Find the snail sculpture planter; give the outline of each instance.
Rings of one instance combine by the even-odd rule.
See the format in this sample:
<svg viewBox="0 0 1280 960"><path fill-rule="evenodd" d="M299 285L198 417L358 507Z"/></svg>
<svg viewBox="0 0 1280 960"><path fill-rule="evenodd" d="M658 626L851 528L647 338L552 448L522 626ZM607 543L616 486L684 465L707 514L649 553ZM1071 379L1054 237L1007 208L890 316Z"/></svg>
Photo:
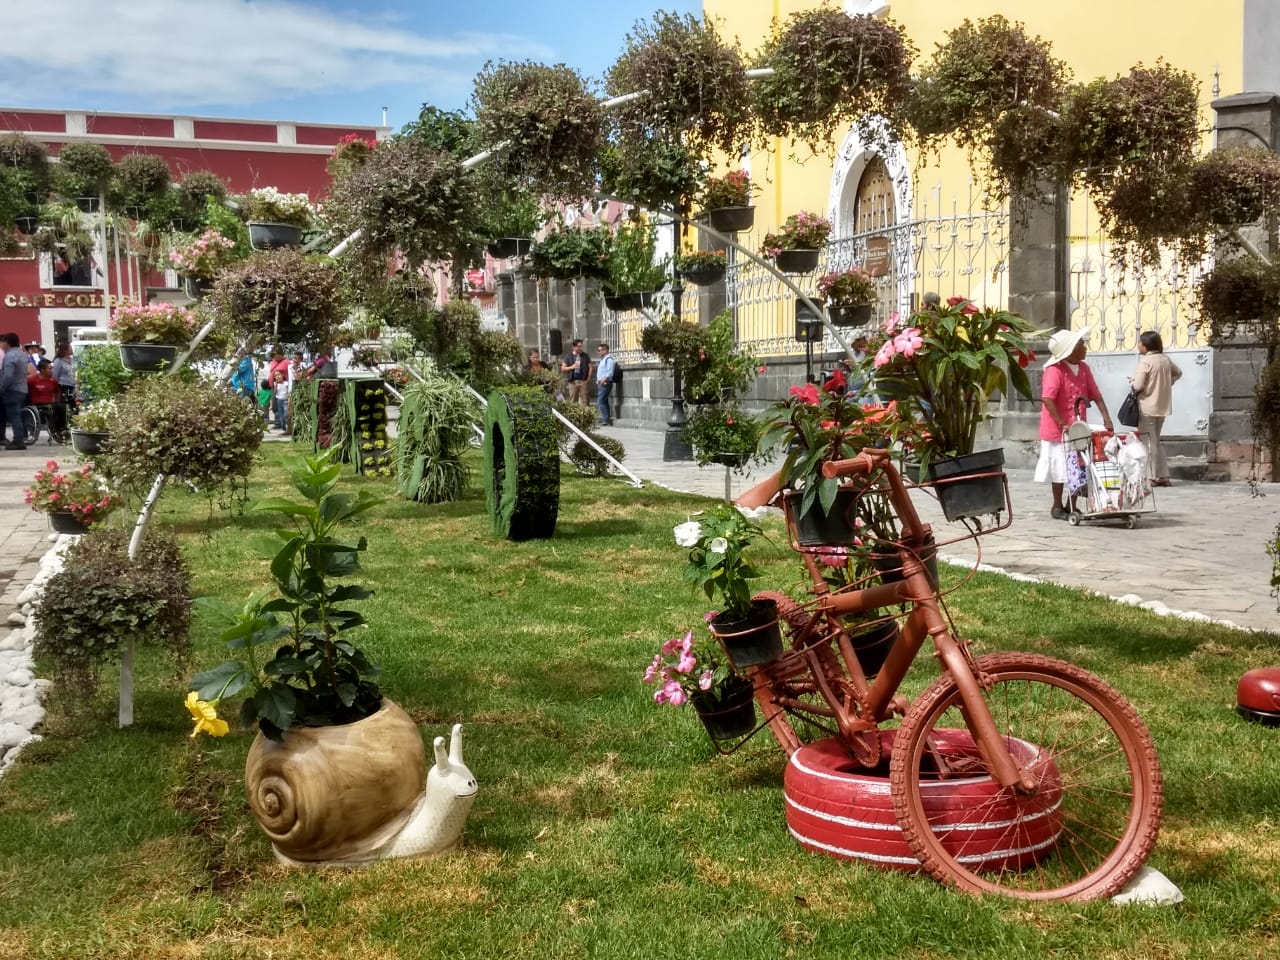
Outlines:
<svg viewBox="0 0 1280 960"><path fill-rule="evenodd" d="M442 736L434 740L436 763L427 773L421 734L411 718L398 705L384 698L380 711L351 725L291 728L279 743L258 734L246 759L245 783L251 807L281 863L299 866L356 866L391 857L427 856L444 852L457 845L477 791L477 783L462 759L462 725L454 725L448 753Z"/></svg>

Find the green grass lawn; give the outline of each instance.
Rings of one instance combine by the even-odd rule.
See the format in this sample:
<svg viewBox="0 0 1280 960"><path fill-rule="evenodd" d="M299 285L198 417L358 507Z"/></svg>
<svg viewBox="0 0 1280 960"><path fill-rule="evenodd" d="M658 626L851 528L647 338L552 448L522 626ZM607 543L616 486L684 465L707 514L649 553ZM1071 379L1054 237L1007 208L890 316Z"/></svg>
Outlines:
<svg viewBox="0 0 1280 960"><path fill-rule="evenodd" d="M670 531L705 500L565 474L555 539L517 544L494 540L481 497L431 507L395 500L390 482L351 478L389 498L360 525L369 540L363 578L378 594L361 605L371 624L357 640L383 668L383 689L419 722L428 740L464 722L466 760L481 784L460 851L436 860L386 862L360 871L303 872L278 867L249 813L240 778L250 733L193 741L183 700L186 676L224 659L209 627L197 623L194 661L184 672L153 651L139 657L135 727L115 730L112 674L92 705L54 702L44 742L27 749L0 784L0 958L504 958L872 958L1045 957L1134 958L1275 957L1280 949L1280 732L1244 723L1233 714L1235 680L1248 668L1280 662L1278 638L1158 617L1071 590L979 574L947 599L960 630L983 652L1022 648L1068 659L1103 676L1134 703L1156 737L1166 776L1165 822L1151 862L1183 888L1188 902L1175 908L1024 904L949 893L926 877L889 873L806 853L786 834L782 801L783 756L765 733L732 756L716 756L692 712L654 706L640 676L660 642L698 623L706 606L678 579L683 557ZM267 584L266 568L248 542L273 523L266 515L209 517L204 504L170 492L157 517L179 531L199 592L237 599ZM797 590L802 569L782 544L765 548L767 587ZM283 445L272 445L251 484L253 497L283 490ZM924 656L911 683L917 690L936 670Z"/></svg>

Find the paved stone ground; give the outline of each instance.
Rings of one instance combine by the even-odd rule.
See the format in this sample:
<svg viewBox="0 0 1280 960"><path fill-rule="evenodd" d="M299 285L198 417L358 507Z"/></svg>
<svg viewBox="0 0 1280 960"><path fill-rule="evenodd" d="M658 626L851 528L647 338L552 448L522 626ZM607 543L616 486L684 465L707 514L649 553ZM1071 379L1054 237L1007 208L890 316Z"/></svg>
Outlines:
<svg viewBox="0 0 1280 960"><path fill-rule="evenodd" d="M1280 521L1280 485L1261 485L1259 497L1245 483L1181 483L1155 492L1155 512L1141 516L1133 531L1118 523L1083 524L1077 528L1049 517L1049 486L1033 482L1031 470L1012 470L1008 472L1014 523L1005 530L941 547L942 557L973 563L981 550L981 562L1013 573L1092 590L1113 597L1135 595L1145 601L1157 601L1176 611L1194 611L1250 629L1280 631L1280 614L1270 593L1271 562L1264 549ZM628 450L624 465L643 480L678 490L718 497L725 496L725 468L663 461L663 434L659 431L613 427L601 431L620 440ZM922 491L917 496L918 507L940 542L963 533L963 527L946 523L934 499ZM772 471L762 466L745 476L730 475L733 497Z"/></svg>
<svg viewBox="0 0 1280 960"><path fill-rule="evenodd" d="M51 546L46 515L31 510L24 502L23 489L30 485L35 471L50 459L57 459L64 467L77 462L76 456L67 448L46 445L43 440L23 451L0 450L0 617L8 617L17 607L16 598L34 577L40 558ZM0 621L0 630L6 626Z"/></svg>

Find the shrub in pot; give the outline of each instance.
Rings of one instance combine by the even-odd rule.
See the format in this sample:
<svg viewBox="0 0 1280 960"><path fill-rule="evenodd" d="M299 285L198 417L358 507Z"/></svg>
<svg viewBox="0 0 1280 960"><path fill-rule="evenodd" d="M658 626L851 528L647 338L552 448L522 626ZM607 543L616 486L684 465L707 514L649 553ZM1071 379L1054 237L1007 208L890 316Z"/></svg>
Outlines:
<svg viewBox="0 0 1280 960"><path fill-rule="evenodd" d="M108 203L112 209L121 210L134 219L146 221L151 227L159 231L169 229L179 217L179 200L170 190L171 176L167 162L157 154L129 153L116 164L114 177L109 189Z"/></svg>
<svg viewBox="0 0 1280 960"><path fill-rule="evenodd" d="M83 429L83 415L95 404L112 399L122 393L131 381L133 374L122 365L118 348L114 345L100 344L91 344L84 347L77 364L77 375L80 385L82 401L89 406L77 416L74 425Z"/></svg>
<svg viewBox="0 0 1280 960"><path fill-rule="evenodd" d="M62 568L46 581L35 607L35 653L52 659L60 681L68 681L76 694L92 694L102 664L115 661L126 646L135 641L168 649L182 665L188 653L191 597L190 575L172 535L152 528L145 535L134 560L128 560L129 529L97 527L67 550Z"/></svg>
<svg viewBox="0 0 1280 960"><path fill-rule="evenodd" d="M670 258L655 261L657 245L656 227L642 218L619 223L608 240L606 250L607 273L602 284L607 295L616 296L657 290L665 285L668 279Z"/></svg>
<svg viewBox="0 0 1280 960"><path fill-rule="evenodd" d="M85 142L66 144L58 155L59 162L54 169L53 184L55 191L68 200L91 198L95 200L106 191L114 173L115 166L106 148L98 144Z"/></svg>
<svg viewBox="0 0 1280 960"><path fill-rule="evenodd" d="M581 277L602 279L608 276L608 256L609 234L606 229L581 228L562 225L553 229L535 243L531 252L530 270L536 277L571 280Z"/></svg>
<svg viewBox="0 0 1280 960"><path fill-rule="evenodd" d="M295 249L282 249L255 251L246 259L224 269L207 298L206 304L222 322L243 335L254 335L261 342L304 342L319 348L330 341L341 320L340 273L329 258L306 255Z"/></svg>

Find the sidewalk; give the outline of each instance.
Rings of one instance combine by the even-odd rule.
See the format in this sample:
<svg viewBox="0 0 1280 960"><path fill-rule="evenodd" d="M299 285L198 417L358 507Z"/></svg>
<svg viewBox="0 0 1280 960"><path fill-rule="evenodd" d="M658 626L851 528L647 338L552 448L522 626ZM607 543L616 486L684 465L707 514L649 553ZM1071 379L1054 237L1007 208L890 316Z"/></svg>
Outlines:
<svg viewBox="0 0 1280 960"><path fill-rule="evenodd" d="M6 617L17 608L16 599L34 576L41 556L50 548L49 531L45 515L34 511L25 503L23 490L31 484L35 471L51 459L56 459L63 467L77 463L76 455L68 448L47 444L42 440L23 451L0 450L0 617ZM0 635L9 628L0 621Z"/></svg>
<svg viewBox="0 0 1280 960"><path fill-rule="evenodd" d="M1158 602L1175 611L1196 612L1255 630L1280 630L1276 600L1270 595L1271 561L1265 549L1280 522L1280 485L1262 485L1258 497L1243 483L1183 483L1156 491L1156 512L1140 517L1136 530L1119 523L1084 524L1076 527L1049 517L1050 495L1047 485L1034 483L1031 470L1008 470L1014 522L1008 529L941 547L941 557L971 564L981 551L981 562L1007 572L1096 591L1112 597L1137 597L1146 602ZM692 463L664 463L662 431L613 427L600 431L621 441L628 450L624 465L643 480L672 489L720 498L725 496L725 468L718 466L699 467ZM916 502L925 521L933 524L939 542L964 533L962 526L947 524L933 498L921 490ZM733 497L773 471L758 467L744 476L730 475Z"/></svg>

